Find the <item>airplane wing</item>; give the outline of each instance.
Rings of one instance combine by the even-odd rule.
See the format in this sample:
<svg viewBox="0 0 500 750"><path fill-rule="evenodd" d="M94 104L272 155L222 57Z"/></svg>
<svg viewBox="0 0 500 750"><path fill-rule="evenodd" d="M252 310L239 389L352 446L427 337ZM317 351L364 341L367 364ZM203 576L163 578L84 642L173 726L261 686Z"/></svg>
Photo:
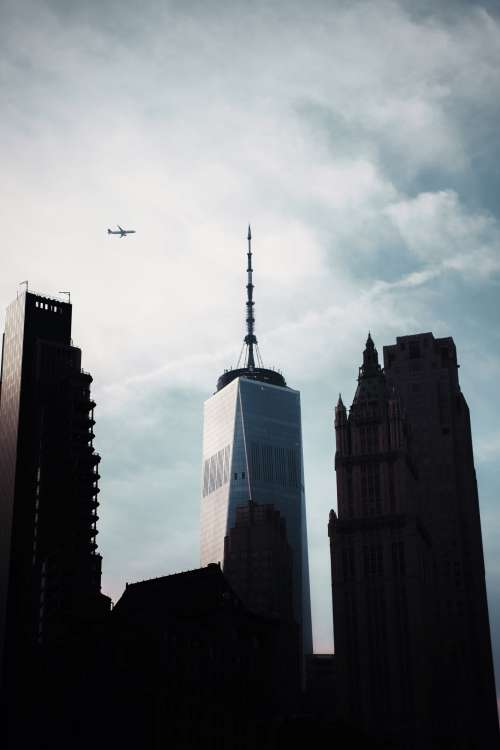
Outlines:
<svg viewBox="0 0 500 750"><path fill-rule="evenodd" d="M123 229L120 225L117 225L119 230L122 232L126 231L124 230Z"/></svg>

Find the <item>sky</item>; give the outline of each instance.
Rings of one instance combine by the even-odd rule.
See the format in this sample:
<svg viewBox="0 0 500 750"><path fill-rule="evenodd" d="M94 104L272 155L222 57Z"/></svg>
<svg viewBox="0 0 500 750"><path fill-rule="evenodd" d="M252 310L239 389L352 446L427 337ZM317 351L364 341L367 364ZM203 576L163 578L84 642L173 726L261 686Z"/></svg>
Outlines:
<svg viewBox="0 0 500 750"><path fill-rule="evenodd" d="M500 430L498 418L500 365L500 128L500 2L321 1L110 1L0 0L0 308L4 310L26 278L33 290L57 297L59 290L72 290L74 343L83 349L83 368L92 372L96 411L95 446L102 456L98 543L103 557L103 589L116 602L126 583L198 567L202 410L223 369L236 365L244 332L245 236L250 221L253 234L256 329L264 364L282 369L289 385L301 391L314 642L317 653L333 650L327 521L329 510L336 507L333 412L339 391L350 405L369 329L380 352L398 336L432 330L435 336L453 336L459 355L461 386L470 407L479 490L496 674L500 677ZM138 233L125 239L106 235L118 223Z"/></svg>

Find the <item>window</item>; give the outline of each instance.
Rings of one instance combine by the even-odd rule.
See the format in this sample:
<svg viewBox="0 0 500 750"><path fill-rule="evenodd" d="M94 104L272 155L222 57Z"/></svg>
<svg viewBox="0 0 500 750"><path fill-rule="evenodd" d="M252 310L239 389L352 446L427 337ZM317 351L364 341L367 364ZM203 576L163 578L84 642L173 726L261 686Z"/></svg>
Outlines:
<svg viewBox="0 0 500 750"><path fill-rule="evenodd" d="M355 577L355 568L354 551L352 547L347 547L342 550L342 559L343 573L344 581L353 580Z"/></svg>
<svg viewBox="0 0 500 750"><path fill-rule="evenodd" d="M382 502L380 484L380 467L378 463L366 463L361 465L361 490L362 510L363 516L369 516L380 515L382 511Z"/></svg>
<svg viewBox="0 0 500 750"><path fill-rule="evenodd" d="M272 482L274 477L273 464L273 450L272 446L264 445L262 447L263 469L263 479L268 482Z"/></svg>
<svg viewBox="0 0 500 750"><path fill-rule="evenodd" d="M383 576L384 571L383 566L383 550L382 545L378 544L374 545L366 546L363 549L363 565L365 578L372 579L378 576Z"/></svg>
<svg viewBox="0 0 500 750"><path fill-rule="evenodd" d="M288 451L289 482L289 486L295 487L299 487L298 465L296 452L294 448L289 448Z"/></svg>
<svg viewBox="0 0 500 750"><path fill-rule="evenodd" d="M250 448L250 473L253 480L276 484L284 488L288 486L298 487L298 462L295 449L288 449L283 446L274 446L252 442Z"/></svg>
<svg viewBox="0 0 500 750"><path fill-rule="evenodd" d="M370 424L359 428L360 442L360 449L361 453L372 453L376 451L378 446L378 425L374 424Z"/></svg>
<svg viewBox="0 0 500 750"><path fill-rule="evenodd" d="M222 486L229 481L230 446L229 445L219 451L204 462L203 475L203 483L202 496L204 497Z"/></svg>

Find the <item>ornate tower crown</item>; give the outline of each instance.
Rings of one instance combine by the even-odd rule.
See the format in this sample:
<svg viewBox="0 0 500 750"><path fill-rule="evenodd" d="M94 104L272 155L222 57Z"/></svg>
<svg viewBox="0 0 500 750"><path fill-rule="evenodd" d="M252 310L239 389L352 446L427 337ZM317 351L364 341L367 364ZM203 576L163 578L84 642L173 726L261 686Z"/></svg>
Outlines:
<svg viewBox="0 0 500 750"><path fill-rule="evenodd" d="M376 349L370 332L369 331L365 349L363 353L363 364L359 370L359 379L362 379L377 376L381 371L381 367L378 361L378 353Z"/></svg>

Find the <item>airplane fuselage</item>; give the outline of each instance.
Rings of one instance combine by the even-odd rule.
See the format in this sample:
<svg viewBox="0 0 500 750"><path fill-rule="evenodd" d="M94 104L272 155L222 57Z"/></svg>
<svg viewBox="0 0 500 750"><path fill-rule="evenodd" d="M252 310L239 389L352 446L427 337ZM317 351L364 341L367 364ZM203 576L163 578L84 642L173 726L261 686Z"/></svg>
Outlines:
<svg viewBox="0 0 500 750"><path fill-rule="evenodd" d="M135 230L125 230L118 225L117 224L118 228L117 230L112 230L108 228L107 231L108 235L119 235L120 237L121 238L127 236L125 235L136 233Z"/></svg>

